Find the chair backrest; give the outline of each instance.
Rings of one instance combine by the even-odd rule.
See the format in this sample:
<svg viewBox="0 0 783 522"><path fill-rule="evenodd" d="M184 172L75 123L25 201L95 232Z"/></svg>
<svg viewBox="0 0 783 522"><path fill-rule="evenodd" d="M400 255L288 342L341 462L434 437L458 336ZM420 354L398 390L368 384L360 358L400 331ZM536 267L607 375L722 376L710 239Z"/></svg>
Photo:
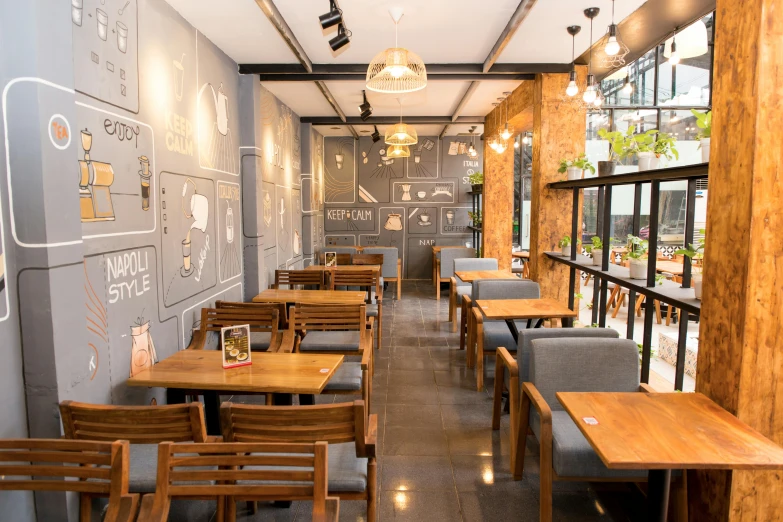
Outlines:
<svg viewBox="0 0 783 522"><path fill-rule="evenodd" d="M364 331L366 325L366 305L349 305L315 304L297 303L290 309L289 328L298 331L354 330Z"/></svg>
<svg viewBox="0 0 783 522"><path fill-rule="evenodd" d="M325 275L323 271L319 270L275 270L275 282L272 288L279 289L281 285L286 286L292 289L294 285L310 285L317 286L319 290L324 288L325 282Z"/></svg>
<svg viewBox="0 0 783 522"><path fill-rule="evenodd" d="M471 294L473 299L536 299L540 297L540 289L539 284L533 281L520 279L510 279L506 280L494 279L483 279L472 282L472 290Z"/></svg>
<svg viewBox="0 0 783 522"><path fill-rule="evenodd" d="M556 392L638 392L640 382L638 348L635 341L626 339L611 339L577 338L539 339L532 341L532 348L530 356L530 380L537 388L552 410L562 411L563 407L556 398Z"/></svg>
<svg viewBox="0 0 783 522"><path fill-rule="evenodd" d="M75 402L66 400L59 404L65 438L71 439L101 441L127 440L132 444L152 444L166 441L177 442L205 442L207 437L202 404L198 402L186 404L143 406L127 406L101 405Z"/></svg>
<svg viewBox="0 0 783 522"><path fill-rule="evenodd" d="M343 266L344 265L350 265L351 261L352 255L347 253L336 253L336 259L337 265ZM319 254L319 265L325 265L325 251ZM327 251L331 252L334 250L329 250Z"/></svg>
<svg viewBox="0 0 783 522"><path fill-rule="evenodd" d="M358 254L358 253L353 255L352 262L353 265L377 265L379 266L383 264L383 254L372 254L364 253Z"/></svg>
<svg viewBox="0 0 783 522"><path fill-rule="evenodd" d="M273 340L276 336L280 322L280 314L279 307L275 304L247 307L202 308L201 313L200 331L201 335L201 345L198 349L203 349L206 339L206 332L215 332L219 334L224 327L239 325L249 325L251 335L257 333L270 333Z"/></svg>
<svg viewBox="0 0 783 522"><path fill-rule="evenodd" d="M237 404L226 402L221 405L221 425L224 442L303 442L324 441L331 444L351 442L356 442L357 457L374 456L375 447L367 447L366 438L368 425L364 401L358 400L351 403L343 403L308 406L268 406Z"/></svg>
<svg viewBox="0 0 783 522"><path fill-rule="evenodd" d="M358 287L368 291L368 295L376 297L379 301L383 295L380 289L380 282L379 271L371 270L335 270L331 273L330 280L330 290L334 290L338 287Z"/></svg>
<svg viewBox="0 0 783 522"><path fill-rule="evenodd" d="M253 443L160 444L158 450L158 472L155 497L151 511L153 520L166 520L170 497L185 498L196 498L220 495L232 496L236 500L290 500L313 499L315 512L324 510L328 487L328 446L327 442L294 443L286 441L271 444Z"/></svg>
<svg viewBox="0 0 783 522"><path fill-rule="evenodd" d="M244 302L218 301L215 302L215 308L220 309L236 308L245 309L260 309L275 308L278 310L279 320L280 320L279 324L281 328L287 328L287 308L285 303L264 303Z"/></svg>
<svg viewBox="0 0 783 522"><path fill-rule="evenodd" d="M517 359L520 383L530 380L530 355L533 341L539 339L587 338L590 339L619 339L619 333L613 329L609 328L531 328L527 329L521 329L519 333L516 358Z"/></svg>
<svg viewBox="0 0 783 522"><path fill-rule="evenodd" d="M476 251L474 248L462 247L452 247L440 249L440 278L451 278L454 274L454 260L459 259L476 259Z"/></svg>
<svg viewBox="0 0 783 522"><path fill-rule="evenodd" d="M68 491L113 497L118 501L120 495L128 494L129 452L129 443L125 440L116 440L112 442L80 441L57 439L0 439L0 491Z"/></svg>
<svg viewBox="0 0 783 522"><path fill-rule="evenodd" d="M383 255L383 261L381 265L381 275L385 278L394 278L398 277L397 268L397 264L399 257L398 249L395 247L366 247L362 250L364 254L379 254Z"/></svg>
<svg viewBox="0 0 783 522"><path fill-rule="evenodd" d="M498 270L498 263L497 259L491 258L458 258L453 260L453 269L452 273L460 271L494 270ZM441 266L443 266L443 259L441 262ZM441 254L446 251L444 249Z"/></svg>

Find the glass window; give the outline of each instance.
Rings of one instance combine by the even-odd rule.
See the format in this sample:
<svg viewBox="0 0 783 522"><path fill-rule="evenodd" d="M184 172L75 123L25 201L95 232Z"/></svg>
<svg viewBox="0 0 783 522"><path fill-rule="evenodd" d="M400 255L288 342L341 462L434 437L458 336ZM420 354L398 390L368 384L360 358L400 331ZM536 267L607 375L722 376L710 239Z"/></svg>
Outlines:
<svg viewBox="0 0 783 522"><path fill-rule="evenodd" d="M611 124L611 110L605 110L599 113L588 113L586 124L587 133L585 153L592 164L596 166L598 161L604 161L608 160L609 147L607 142L599 138L598 133L600 129L610 130Z"/></svg>
<svg viewBox="0 0 783 522"><path fill-rule="evenodd" d="M711 14L680 31L675 39L670 38L658 47L659 56L658 79L658 105L686 106L710 106L711 67L712 57L713 15ZM680 57L680 62L676 66L670 63L672 41L676 42L677 53Z"/></svg>
<svg viewBox="0 0 783 522"><path fill-rule="evenodd" d="M702 162L700 143L696 138L699 130L696 124L696 120L690 110L661 110L661 131L672 135L677 139L676 148L680 158L667 161L663 166L673 167L674 166L696 164Z"/></svg>
<svg viewBox="0 0 783 522"><path fill-rule="evenodd" d="M607 105L624 106L646 106L655 104L655 49L649 51L633 63L609 76L601 82L601 90L605 97ZM630 93L623 89L625 82L624 70L627 74L632 88Z"/></svg>
<svg viewBox="0 0 783 522"><path fill-rule="evenodd" d="M641 134L658 127L658 113L657 109L618 110L614 110L614 130L626 133L630 126L635 126L635 134ZM636 154L628 157L617 165L615 172L619 174L637 171L638 162Z"/></svg>

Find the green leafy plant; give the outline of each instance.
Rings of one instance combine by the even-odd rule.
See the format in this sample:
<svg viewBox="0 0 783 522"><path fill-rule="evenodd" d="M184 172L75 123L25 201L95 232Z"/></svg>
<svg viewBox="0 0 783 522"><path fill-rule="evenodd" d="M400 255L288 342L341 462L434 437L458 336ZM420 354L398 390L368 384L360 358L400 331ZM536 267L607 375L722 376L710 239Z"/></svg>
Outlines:
<svg viewBox="0 0 783 522"><path fill-rule="evenodd" d="M696 125L702 130L697 134L697 139L700 140L711 137L711 111L701 112L694 109L691 109L692 114L696 117Z"/></svg>
<svg viewBox="0 0 783 522"><path fill-rule="evenodd" d="M575 299L583 299L584 297L582 293L577 293L574 295Z"/></svg>
<svg viewBox="0 0 783 522"><path fill-rule="evenodd" d="M666 276L662 274L656 274L655 277L655 281L658 286L660 286L662 285L664 280L666 280Z"/></svg>
<svg viewBox="0 0 783 522"><path fill-rule="evenodd" d="M599 236L591 236L591 245L586 245L585 249L588 253L592 254L593 250L598 249L600 250L603 249L603 242Z"/></svg>
<svg viewBox="0 0 783 522"><path fill-rule="evenodd" d="M570 246L572 243L571 237L568 235L564 235L558 243L558 247L562 248Z"/></svg>
<svg viewBox="0 0 783 522"><path fill-rule="evenodd" d="M656 139L652 150L659 158L662 156L669 160L675 159L679 159L679 153L675 146L677 139L676 137L668 133L662 132L657 132Z"/></svg>
<svg viewBox="0 0 783 522"><path fill-rule="evenodd" d="M639 343L637 343L640 360L642 358L643 354L643 344ZM651 358L657 355L655 350L651 348Z"/></svg>
<svg viewBox="0 0 783 522"><path fill-rule="evenodd" d="M633 154L636 150L636 140L634 134L637 127L630 125L625 133L618 131L614 131L610 132L605 129L600 129L598 132L600 138L610 143L610 159L613 160L621 161Z"/></svg>
<svg viewBox="0 0 783 522"><path fill-rule="evenodd" d="M569 167L576 167L582 170L589 170L593 174L595 174L595 168L591 162L587 158L585 153L583 153L576 158L572 160L561 159L560 163L560 167L558 170L559 173L565 173Z"/></svg>
<svg viewBox="0 0 783 522"><path fill-rule="evenodd" d="M659 131L656 129L652 129L644 133L633 135L633 144L636 152L654 152L656 140L656 135Z"/></svg>
<svg viewBox="0 0 783 522"><path fill-rule="evenodd" d="M482 220L482 212L480 209L479 211L475 213L471 211L468 211L468 214L473 223L473 226L477 226L475 227L481 226Z"/></svg>
<svg viewBox="0 0 783 522"><path fill-rule="evenodd" d="M693 261L700 260L703 270L703 264L705 241L705 229L700 229L699 232L702 237L695 245L691 244L686 248L676 250L674 253L678 255L684 255L688 257Z"/></svg>
<svg viewBox="0 0 783 522"><path fill-rule="evenodd" d="M627 245L628 252L623 255L623 260L630 258L633 259L648 259L648 241L634 235L628 234L627 239Z"/></svg>
<svg viewBox="0 0 783 522"><path fill-rule="evenodd" d="M484 181L484 176L482 172L474 172L473 174L469 175L468 179L470 184L473 185L483 185Z"/></svg>

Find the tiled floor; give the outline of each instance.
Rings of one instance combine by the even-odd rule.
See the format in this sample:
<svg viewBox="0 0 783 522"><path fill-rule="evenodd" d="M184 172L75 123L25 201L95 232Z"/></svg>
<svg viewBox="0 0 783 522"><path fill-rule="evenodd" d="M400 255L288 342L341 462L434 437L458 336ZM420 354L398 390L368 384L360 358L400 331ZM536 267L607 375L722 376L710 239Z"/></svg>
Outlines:
<svg viewBox="0 0 783 522"><path fill-rule="evenodd" d="M474 372L466 368L464 351L459 350L459 336L449 331L447 298L435 301L433 285L426 281L406 281L403 287L403 300L395 302L391 291L386 291L384 309L383 350L377 353L372 412L378 414L379 496L379 517L381 521L468 522L538 521L538 449L529 439L523 480L514 482L509 471L508 415L504 416L500 432L491 430L491 393L493 382L490 374L484 391L476 392ZM630 486L559 482L554 485L554 519L560 521L603 521L644 519L639 507L644 504L642 496ZM289 509L262 505L254 516L245 514L239 519L245 522L280 520L291 521L310 521L310 504L296 501ZM366 521L366 503L357 501L342 501L340 521ZM336 397L320 396L318 402L332 402ZM347 396L337 396L336 401L353 399Z"/></svg>

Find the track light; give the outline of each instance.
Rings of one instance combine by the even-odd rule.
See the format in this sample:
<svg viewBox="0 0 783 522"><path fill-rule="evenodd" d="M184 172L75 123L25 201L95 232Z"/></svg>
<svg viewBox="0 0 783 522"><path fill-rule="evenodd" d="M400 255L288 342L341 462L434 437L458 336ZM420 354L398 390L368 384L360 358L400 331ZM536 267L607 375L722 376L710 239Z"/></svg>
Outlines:
<svg viewBox="0 0 783 522"><path fill-rule="evenodd" d="M339 23L338 28L338 35L328 41L332 51L337 51L349 43L350 43L350 32L347 31L342 23Z"/></svg>
<svg viewBox="0 0 783 522"><path fill-rule="evenodd" d="M360 116L362 121L366 121L372 115L373 109L369 102L367 100L366 93L363 89L363 103L359 106Z"/></svg>
<svg viewBox="0 0 783 522"><path fill-rule="evenodd" d="M329 28L342 22L342 12L337 6L334 0L330 0L330 11L323 15L319 16L319 20L321 25L323 29Z"/></svg>
<svg viewBox="0 0 783 522"><path fill-rule="evenodd" d="M380 141L381 137L379 132L376 125L375 127L374 125L374 131L371 135L371 136L373 143Z"/></svg>

